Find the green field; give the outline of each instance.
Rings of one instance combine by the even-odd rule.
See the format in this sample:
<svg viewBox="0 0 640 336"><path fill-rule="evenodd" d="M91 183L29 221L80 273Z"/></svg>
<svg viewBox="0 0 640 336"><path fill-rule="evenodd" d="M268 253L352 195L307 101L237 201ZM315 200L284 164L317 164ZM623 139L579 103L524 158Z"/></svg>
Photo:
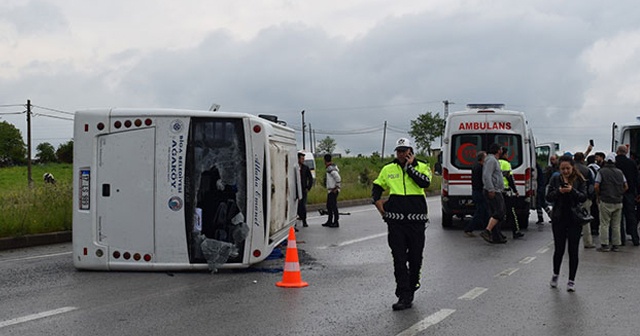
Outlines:
<svg viewBox="0 0 640 336"><path fill-rule="evenodd" d="M13 167L0 169L0 224L0 237L10 237L69 230L71 229L72 207L72 164L49 164L45 165L33 165L32 170L33 185L29 189L27 177L27 167ZM57 184L44 184L42 175L47 172L52 173L56 179Z"/></svg>
<svg viewBox="0 0 640 336"><path fill-rule="evenodd" d="M372 182L376 179L381 168L387 163L393 160L390 156L382 160L379 158L363 157L361 158L335 158L334 163L338 166L342 180L341 190L338 200L346 200L370 198L371 194ZM326 203L327 192L324 186L326 170L322 159L316 159L316 184L311 190L308 196L308 204ZM434 175L432 183L428 190L433 191L440 189L440 177ZM429 162L432 169L435 162L433 158L420 158Z"/></svg>
<svg viewBox="0 0 640 336"><path fill-rule="evenodd" d="M46 165L33 165L32 170L33 186L29 189L27 179L27 167L20 167L0 168L0 233L0 237L15 237L32 234L71 230L72 222L72 164L48 164ZM363 158L336 158L334 162L338 165L342 179L342 185L339 200L363 199L370 198L372 182L385 162L389 162L392 158L385 158L384 162L377 158L361 157ZM308 197L308 204L321 204L326 202L326 191L324 184L326 171L322 159L317 159L317 180ZM42 175L47 172L52 173L56 179L56 184L44 184ZM435 175L432 184L427 190L433 191L440 189L440 178ZM429 158L430 163L433 168L433 160Z"/></svg>

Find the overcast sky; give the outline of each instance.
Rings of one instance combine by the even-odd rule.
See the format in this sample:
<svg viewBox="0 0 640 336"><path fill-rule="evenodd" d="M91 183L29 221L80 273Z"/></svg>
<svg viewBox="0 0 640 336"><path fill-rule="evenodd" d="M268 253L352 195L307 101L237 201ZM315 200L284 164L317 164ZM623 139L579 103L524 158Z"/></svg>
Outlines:
<svg viewBox="0 0 640 336"><path fill-rule="evenodd" d="M583 150L593 137L597 150L610 151L612 123L631 123L640 113L640 12L636 9L637 1L557 0L475 0L340 0L306 1L284 0L240 1L201 0L167 1L3 0L0 4L0 100L0 117L19 127L26 138L26 116L5 114L23 111L23 107L5 106L31 101L35 106L33 124L34 147L44 141L57 145L72 139L72 121L42 115L72 118L67 112L96 107L149 107L207 109L213 102L222 105L221 110L275 114L299 130L301 126L301 110L305 110L305 120L315 130L318 141L328 135L337 140L338 150L367 155L382 149L382 126L386 120L389 126L385 151L388 155L396 138L406 135L412 119L425 112L443 113L443 100L453 101L449 111L464 109L466 103L493 102L527 114L538 142L558 141L564 150Z"/></svg>

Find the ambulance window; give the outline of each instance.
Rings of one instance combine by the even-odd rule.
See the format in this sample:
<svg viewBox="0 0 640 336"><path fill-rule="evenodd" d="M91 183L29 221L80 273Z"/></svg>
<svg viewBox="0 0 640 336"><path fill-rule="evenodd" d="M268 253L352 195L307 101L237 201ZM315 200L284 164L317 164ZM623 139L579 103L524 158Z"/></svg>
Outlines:
<svg viewBox="0 0 640 336"><path fill-rule="evenodd" d="M549 163L549 159L551 151L550 146L546 145L542 146L540 146L535 149L536 153L536 157L537 163L542 167L540 168L545 168L547 167Z"/></svg>
<svg viewBox="0 0 640 336"><path fill-rule="evenodd" d="M625 132L625 133L629 133L628 136L625 134L623 139L627 141L629 142L627 142L623 141L624 144L628 143L629 145L629 151L633 159L637 160L638 152L640 148L640 128L632 128Z"/></svg>
<svg viewBox="0 0 640 336"><path fill-rule="evenodd" d="M476 153L478 149L485 147L483 144L483 136L480 134L463 134L453 136L452 139L453 144L451 147L451 163L456 167L460 169L470 169L476 163Z"/></svg>
<svg viewBox="0 0 640 336"><path fill-rule="evenodd" d="M499 144L505 147L507 147L508 151L507 157L513 169L520 166L522 164L523 158L521 139L521 135L503 134L496 134L495 137L494 142Z"/></svg>

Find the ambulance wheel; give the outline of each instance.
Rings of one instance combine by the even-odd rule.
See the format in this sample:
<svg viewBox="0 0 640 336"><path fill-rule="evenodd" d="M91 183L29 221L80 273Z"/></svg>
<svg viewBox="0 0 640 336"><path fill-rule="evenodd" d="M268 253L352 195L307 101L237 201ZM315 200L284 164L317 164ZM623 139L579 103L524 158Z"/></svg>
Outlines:
<svg viewBox="0 0 640 336"><path fill-rule="evenodd" d="M443 211L442 212L442 227L444 228L448 228L452 226L453 219L453 215L452 214L448 214Z"/></svg>

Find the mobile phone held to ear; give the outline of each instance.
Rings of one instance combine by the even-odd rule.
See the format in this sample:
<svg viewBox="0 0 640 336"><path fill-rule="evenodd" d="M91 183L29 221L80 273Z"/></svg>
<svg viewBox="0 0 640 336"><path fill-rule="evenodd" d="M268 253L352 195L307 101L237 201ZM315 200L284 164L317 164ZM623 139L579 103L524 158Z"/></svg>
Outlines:
<svg viewBox="0 0 640 336"><path fill-rule="evenodd" d="M591 139L589 141L590 146L593 147L594 147L594 141L595 140Z"/></svg>

